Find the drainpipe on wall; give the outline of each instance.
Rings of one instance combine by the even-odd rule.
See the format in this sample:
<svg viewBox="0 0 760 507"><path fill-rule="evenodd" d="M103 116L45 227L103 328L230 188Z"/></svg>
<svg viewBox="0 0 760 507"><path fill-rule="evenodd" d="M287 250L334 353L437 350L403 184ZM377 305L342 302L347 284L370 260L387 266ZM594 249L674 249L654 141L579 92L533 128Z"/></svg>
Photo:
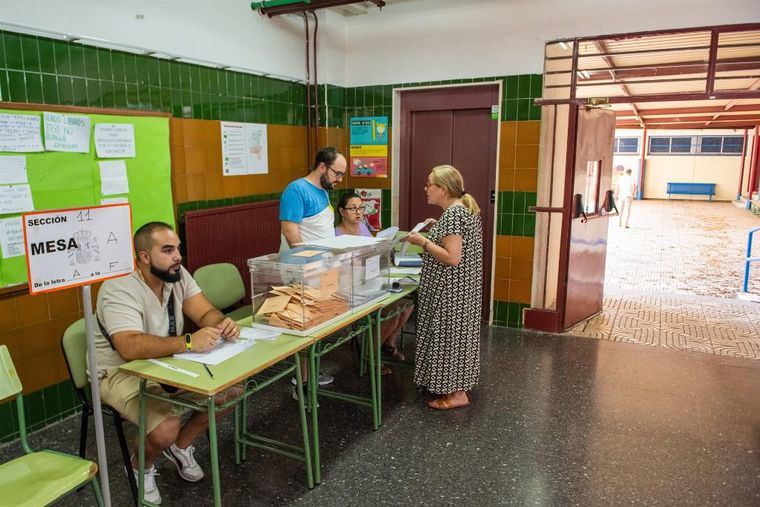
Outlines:
<svg viewBox="0 0 760 507"><path fill-rule="evenodd" d="M647 130L645 126L643 130L640 162L640 166L639 179L636 200L642 200L644 195L643 191L645 179L646 156L648 140Z"/></svg>
<svg viewBox="0 0 760 507"><path fill-rule="evenodd" d="M743 181L744 174L744 170L746 159L747 148L748 134L748 129L744 129L743 144L742 155L740 165L740 172L736 200L739 201L741 200L741 189Z"/></svg>

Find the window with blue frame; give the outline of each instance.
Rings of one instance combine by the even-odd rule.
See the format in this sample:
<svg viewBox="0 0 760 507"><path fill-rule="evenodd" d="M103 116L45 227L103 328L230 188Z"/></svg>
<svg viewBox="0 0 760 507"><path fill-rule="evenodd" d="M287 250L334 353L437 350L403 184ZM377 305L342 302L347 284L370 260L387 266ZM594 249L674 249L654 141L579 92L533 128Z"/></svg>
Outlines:
<svg viewBox="0 0 760 507"><path fill-rule="evenodd" d="M681 154L690 154L694 153L695 141L695 136L675 136L671 137L659 136L649 138L649 155L656 155Z"/></svg>
<svg viewBox="0 0 760 507"><path fill-rule="evenodd" d="M743 136L701 136L699 144L699 153L707 155L739 155L743 152L744 144Z"/></svg>
<svg viewBox="0 0 760 507"><path fill-rule="evenodd" d="M639 154L639 147L640 137L616 137L614 141L614 154Z"/></svg>

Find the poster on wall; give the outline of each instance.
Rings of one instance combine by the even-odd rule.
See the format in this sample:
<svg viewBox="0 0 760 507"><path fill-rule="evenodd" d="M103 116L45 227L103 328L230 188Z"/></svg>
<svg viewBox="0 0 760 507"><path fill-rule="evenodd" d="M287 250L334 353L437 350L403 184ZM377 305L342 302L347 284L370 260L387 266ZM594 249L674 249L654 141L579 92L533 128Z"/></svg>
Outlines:
<svg viewBox="0 0 760 507"><path fill-rule="evenodd" d="M360 197L365 208L364 216L369 229L374 232L381 230L382 226L381 221L381 201L382 193L381 189L356 189L356 192Z"/></svg>
<svg viewBox="0 0 760 507"><path fill-rule="evenodd" d="M91 121L88 116L78 115L70 115L55 113L43 112L45 149L49 151L82 153L88 153L90 150L90 127Z"/></svg>
<svg viewBox="0 0 760 507"><path fill-rule="evenodd" d="M374 116L372 117L354 117L350 119L350 170L352 176L367 177L388 177L388 116Z"/></svg>
<svg viewBox="0 0 760 507"><path fill-rule="evenodd" d="M221 129L223 176L236 176L241 175L268 174L267 128L266 124L260 124L233 122L221 122Z"/></svg>

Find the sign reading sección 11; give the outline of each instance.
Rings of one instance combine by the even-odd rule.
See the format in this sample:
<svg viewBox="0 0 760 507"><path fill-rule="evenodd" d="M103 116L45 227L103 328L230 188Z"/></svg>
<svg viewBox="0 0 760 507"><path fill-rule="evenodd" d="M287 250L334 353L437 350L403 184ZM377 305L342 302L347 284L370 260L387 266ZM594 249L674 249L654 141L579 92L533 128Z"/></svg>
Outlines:
<svg viewBox="0 0 760 507"><path fill-rule="evenodd" d="M127 204L115 204L103 206L25 213L22 218L28 273L29 293L35 294L83 285L128 274L134 270L134 259L131 226L131 206Z"/></svg>

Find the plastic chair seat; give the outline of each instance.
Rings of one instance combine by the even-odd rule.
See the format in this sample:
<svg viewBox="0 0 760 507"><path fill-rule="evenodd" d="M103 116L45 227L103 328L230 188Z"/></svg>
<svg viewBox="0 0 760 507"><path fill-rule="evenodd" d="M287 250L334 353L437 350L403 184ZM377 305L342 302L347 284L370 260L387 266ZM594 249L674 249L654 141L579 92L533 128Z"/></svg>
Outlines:
<svg viewBox="0 0 760 507"><path fill-rule="evenodd" d="M27 454L0 465L0 506L33 506L46 505L54 501L88 481L91 477L97 473L97 465L91 461L51 451L41 451Z"/></svg>

